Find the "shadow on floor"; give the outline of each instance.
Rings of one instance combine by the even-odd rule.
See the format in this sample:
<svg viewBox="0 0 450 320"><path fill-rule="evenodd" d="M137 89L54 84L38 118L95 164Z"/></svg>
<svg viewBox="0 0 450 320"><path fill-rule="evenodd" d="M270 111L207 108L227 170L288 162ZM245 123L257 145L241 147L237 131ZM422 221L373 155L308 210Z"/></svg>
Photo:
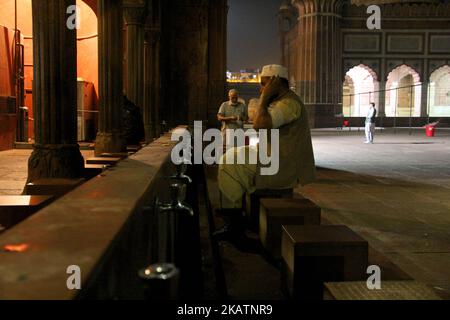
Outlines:
<svg viewBox="0 0 450 320"><path fill-rule="evenodd" d="M448 199L448 189L435 185L407 181L385 177L381 177L325 168L318 168L318 179L316 183L297 189L297 192L318 204L322 209L322 216L332 224L345 224L365 238L371 246L370 259L371 263L383 265L383 278L391 280L396 278L406 279L410 276L433 287L439 295L445 298L450 298L450 273L448 266L450 251L450 203ZM432 258L434 263L428 263Z"/></svg>
<svg viewBox="0 0 450 320"><path fill-rule="evenodd" d="M279 263L266 257L260 248L258 235L248 230L247 234L253 243L254 251L250 252L226 242L220 242L220 251L229 295L231 300L252 300L256 299L269 300L282 300L286 299L281 290L281 275ZM367 176L358 175L350 172L338 171L319 167L319 181L306 191L301 189L299 192L308 197L308 193L315 195L310 199L318 198L322 204L327 203L315 194L314 190L320 192L322 186L334 185L339 187L342 182L360 185L367 181ZM384 280L407 280L412 278L409 274L401 269L373 246L369 247L369 265L375 265L380 266ZM219 191L217 185L217 165L205 168L208 190L213 207L219 208ZM323 217L323 224L342 224L341 221L334 219L329 210ZM214 216L215 225L219 227L224 223L220 216ZM390 181L399 187L406 184L402 181ZM375 183L380 186L385 186L380 182Z"/></svg>

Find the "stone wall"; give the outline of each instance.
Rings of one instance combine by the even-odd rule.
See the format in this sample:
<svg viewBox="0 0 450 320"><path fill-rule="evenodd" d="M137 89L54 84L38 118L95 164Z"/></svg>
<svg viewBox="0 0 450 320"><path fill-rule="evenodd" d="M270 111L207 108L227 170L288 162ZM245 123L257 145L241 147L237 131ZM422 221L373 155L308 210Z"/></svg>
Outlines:
<svg viewBox="0 0 450 320"><path fill-rule="evenodd" d="M27 250L17 254L0 251L0 300L29 299L36 300L49 299L63 300L88 298L95 299L143 299L144 292L137 274L138 270L156 262L156 243L152 241L155 219L153 212L156 197L166 202L168 197L168 181L163 178L176 172L170 160L170 153L175 143L170 141L170 135L166 135L121 163L116 167L89 181L42 210L29 219L0 235L0 249L9 244L27 244ZM82 288L81 292L68 290L66 283L69 276L66 272L67 268L75 264L81 268Z"/></svg>
<svg viewBox="0 0 450 320"><path fill-rule="evenodd" d="M295 1L296 6L289 9L299 11L299 22L288 31L282 32L283 62L291 67L290 73L297 86L297 91L305 101L311 113L311 121L314 127L325 127L333 124L333 115L342 113L342 88L346 73L355 66L362 65L372 70L380 83L379 90L384 90L389 73L396 68L403 65L410 67L418 73L422 83L420 116L426 116L428 82L432 72L445 65L449 65L450 43L450 3L431 1L383 1L373 2L340 0L334 1L335 5L325 12L326 8L316 7L314 0ZM368 30L366 23L369 16L366 11L368 3L381 5L382 15L382 30ZM339 43L333 46L333 41L323 41L327 35L334 34ZM337 31L330 22L330 14L338 20ZM384 97L380 102L380 110L384 113ZM282 7L280 14L286 15L286 7ZM307 23L312 18L317 16L317 22ZM294 28L298 28L298 35L293 37ZM330 66L337 66L338 70L330 69Z"/></svg>

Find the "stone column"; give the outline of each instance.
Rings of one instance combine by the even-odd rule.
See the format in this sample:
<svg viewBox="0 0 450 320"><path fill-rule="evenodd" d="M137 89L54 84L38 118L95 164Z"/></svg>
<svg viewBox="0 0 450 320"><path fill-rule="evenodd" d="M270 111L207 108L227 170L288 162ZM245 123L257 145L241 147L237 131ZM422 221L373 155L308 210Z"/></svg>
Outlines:
<svg viewBox="0 0 450 320"><path fill-rule="evenodd" d="M99 111L99 131L97 135L95 150L96 155L100 155L103 153L118 153L126 151L126 143L122 133L122 124L121 117L122 113L123 91L123 4L122 0L98 0L99 63Z"/></svg>
<svg viewBox="0 0 450 320"><path fill-rule="evenodd" d="M67 9L69 5L75 5L75 0L32 0L33 28L33 48L34 70L33 93L33 105L35 117L35 143L33 152L29 160L28 173L28 183L43 178L79 178L83 176L84 162L77 140L77 55L76 30L70 30L66 24L68 18Z"/></svg>
<svg viewBox="0 0 450 320"><path fill-rule="evenodd" d="M227 83L226 79L227 63L227 21L228 9L227 0L215 0L210 1L209 18L209 85L208 108L208 118L209 126L216 126L220 123L217 120L217 113L220 106L227 98Z"/></svg>
<svg viewBox="0 0 450 320"><path fill-rule="evenodd" d="M386 97L386 82L383 77L382 81L380 81L379 90L380 91L379 96L378 117L386 117L385 107Z"/></svg>
<svg viewBox="0 0 450 320"><path fill-rule="evenodd" d="M143 109L144 99L144 23L147 12L144 0L136 1L124 0L124 15L126 35L126 65L124 90L129 100L139 107Z"/></svg>
<svg viewBox="0 0 450 320"><path fill-rule="evenodd" d="M382 119L386 117L386 96L387 92L385 91L386 89L386 70L387 68L386 61L383 57L383 59L381 59L381 64L378 78L379 82L379 91L378 112L378 116L381 120ZM380 125L384 125L384 120L380 121Z"/></svg>
<svg viewBox="0 0 450 320"><path fill-rule="evenodd" d="M429 106L428 105L430 100L429 97L429 90L430 84L426 79L422 84L421 89L422 87L421 96L421 104L420 117L428 117L429 110ZM416 91L417 89L419 87L416 87Z"/></svg>
<svg viewBox="0 0 450 320"><path fill-rule="evenodd" d="M342 112L341 102L342 96L342 54L340 32L340 24L342 5L343 0L331 0L327 1L315 0L295 0L299 13L299 37L298 68L299 86L298 90L308 109L313 127L320 127L335 126L335 119L334 114Z"/></svg>
<svg viewBox="0 0 450 320"><path fill-rule="evenodd" d="M168 110L164 110L170 128L180 124L191 124L196 120L207 120L208 114L208 83L209 79L208 50L209 0L180 0L175 3L169 2L170 24L166 27L170 28L168 33L170 42L165 47L170 55L167 64L168 79L167 100L164 105L165 109L169 106Z"/></svg>
<svg viewBox="0 0 450 320"><path fill-rule="evenodd" d="M150 13L147 18L145 26L145 39L144 46L145 50L144 77L145 90L144 91L144 107L143 111L146 142L150 142L155 138L159 137L160 133L160 125L161 121L160 117L161 91L161 63L160 59L161 45L161 11L160 0L152 0Z"/></svg>
<svg viewBox="0 0 450 320"><path fill-rule="evenodd" d="M289 1L284 1L281 6L278 13L278 28L280 39L281 51L281 64L288 68L290 67L290 58L291 60L289 46L290 39L288 39L288 35L291 28L295 25L297 18L295 12L296 9L293 7ZM294 74L295 70L289 70L291 76Z"/></svg>

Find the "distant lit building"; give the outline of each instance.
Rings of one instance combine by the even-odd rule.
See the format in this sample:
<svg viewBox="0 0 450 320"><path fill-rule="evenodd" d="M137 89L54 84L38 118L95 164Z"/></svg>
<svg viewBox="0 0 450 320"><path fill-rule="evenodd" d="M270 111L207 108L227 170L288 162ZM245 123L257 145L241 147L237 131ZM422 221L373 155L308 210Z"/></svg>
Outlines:
<svg viewBox="0 0 450 320"><path fill-rule="evenodd" d="M247 69L237 72L233 72L227 71L227 82L232 83L260 83L260 73L259 69Z"/></svg>

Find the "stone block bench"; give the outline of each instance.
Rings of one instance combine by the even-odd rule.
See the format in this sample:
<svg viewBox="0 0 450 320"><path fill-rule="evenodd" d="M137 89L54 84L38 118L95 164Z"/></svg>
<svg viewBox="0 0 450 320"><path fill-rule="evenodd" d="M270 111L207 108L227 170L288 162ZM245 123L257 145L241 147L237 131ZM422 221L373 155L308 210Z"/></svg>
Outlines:
<svg viewBox="0 0 450 320"><path fill-rule="evenodd" d="M245 210L247 218L250 228L254 230L254 231L258 231L259 227L260 203L261 199L270 198L281 198L288 199L293 197L293 189L284 189L282 190L258 190L251 194L246 194L245 201Z"/></svg>
<svg viewBox="0 0 450 320"><path fill-rule="evenodd" d="M283 259L282 272L282 285L288 296L294 299L311 300L323 300L323 286L324 282L357 281L367 280L368 252L368 242L362 238L346 226L283 226L282 243L282 255Z"/></svg>
<svg viewBox="0 0 450 320"><path fill-rule="evenodd" d="M260 226L259 231L260 239L265 250L270 256L276 260L281 260L281 248L282 226L285 225L320 225L321 221L321 208L311 201L307 199L261 199L260 204Z"/></svg>
<svg viewBox="0 0 450 320"><path fill-rule="evenodd" d="M19 223L32 215L49 204L54 200L54 196L0 196L0 229L8 229Z"/></svg>
<svg viewBox="0 0 450 320"><path fill-rule="evenodd" d="M63 196L81 185L87 180L83 179L40 179L26 185L24 194L29 195L52 195L56 197L54 198L59 198Z"/></svg>

